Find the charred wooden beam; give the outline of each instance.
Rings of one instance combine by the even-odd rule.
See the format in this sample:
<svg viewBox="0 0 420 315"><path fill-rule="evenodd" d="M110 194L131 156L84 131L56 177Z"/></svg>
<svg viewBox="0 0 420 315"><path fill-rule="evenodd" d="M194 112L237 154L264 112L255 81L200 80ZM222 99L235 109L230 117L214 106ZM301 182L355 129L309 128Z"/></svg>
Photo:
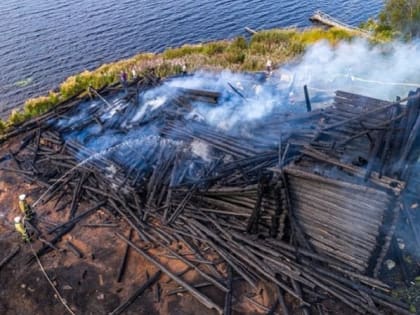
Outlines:
<svg viewBox="0 0 420 315"><path fill-rule="evenodd" d="M94 228L115 228L120 226L118 224L108 223L99 223L97 224L82 224L83 227Z"/></svg>
<svg viewBox="0 0 420 315"><path fill-rule="evenodd" d="M49 230L48 233L50 234L56 231L61 229L65 229L69 226L72 226L87 216L90 215L100 208L106 204L106 201L101 201L77 216L64 223L61 224Z"/></svg>
<svg viewBox="0 0 420 315"><path fill-rule="evenodd" d="M226 315L231 315L232 313L232 303L233 291L232 293L233 287L233 271L231 266L228 266L228 270L227 285L228 292L226 292L225 299L224 310L223 314Z"/></svg>
<svg viewBox="0 0 420 315"><path fill-rule="evenodd" d="M140 254L147 260L153 264L168 276L184 288L188 289L189 293L193 296L205 306L211 309L216 310L219 314L223 314L223 310L220 306L215 303L192 286L188 284L183 280L174 274L145 251L137 246L122 235L118 233L115 234L126 242L136 251Z"/></svg>
<svg viewBox="0 0 420 315"><path fill-rule="evenodd" d="M67 240L66 243L67 247L75 256L79 258L83 258L83 253L71 242Z"/></svg>
<svg viewBox="0 0 420 315"><path fill-rule="evenodd" d="M311 112L312 110L312 108L311 104L308 90L307 85L304 85L304 91L306 106L307 112Z"/></svg>
<svg viewBox="0 0 420 315"><path fill-rule="evenodd" d="M121 282L126 268L129 251L130 247L129 244L126 244L120 265L119 265L117 277L117 282ZM133 229L130 229L129 232L128 236L128 240L130 240L131 242L133 231Z"/></svg>
<svg viewBox="0 0 420 315"><path fill-rule="evenodd" d="M162 272L159 270L142 285L126 300L115 309L108 314L117 315L123 313L138 297L144 293L147 289L158 281L160 277Z"/></svg>
<svg viewBox="0 0 420 315"><path fill-rule="evenodd" d="M13 250L0 261L0 270L8 263L19 253L20 249L20 247L15 247L17 248L11 249Z"/></svg>
<svg viewBox="0 0 420 315"><path fill-rule="evenodd" d="M258 228L260 217L261 206L264 196L264 194L267 188L268 180L267 178L263 177L262 178L258 186L257 199L252 213L249 219L247 226L247 232L253 234L258 233Z"/></svg>

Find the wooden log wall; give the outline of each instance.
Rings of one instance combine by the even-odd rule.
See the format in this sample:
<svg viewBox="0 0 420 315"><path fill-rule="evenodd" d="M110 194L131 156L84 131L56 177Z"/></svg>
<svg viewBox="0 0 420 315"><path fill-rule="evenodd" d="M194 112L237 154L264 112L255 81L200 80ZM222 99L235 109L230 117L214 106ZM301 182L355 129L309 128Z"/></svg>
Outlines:
<svg viewBox="0 0 420 315"><path fill-rule="evenodd" d="M402 199L407 191L407 174L416 169L419 153L419 98L417 94L411 95L407 106L339 91L332 107L307 113L274 112L271 117L245 125L235 131L223 130L199 120L184 118L196 101L208 102L210 106L218 106L219 92L180 89L157 110L145 112L140 120L132 120L142 105L134 101L120 99L111 92L98 100L90 107L68 104L41 119L30 121L11 133L8 137L26 133L19 149L0 161L12 160L17 169L9 169L46 188L40 203L54 202L57 211L67 211L64 221L48 231L50 245L42 247L38 255L46 254L79 222L102 207L125 220L146 246L158 245L224 294L230 294L232 275L225 276L211 263L206 262L204 248L209 248L236 274L254 288L259 281L269 281L278 287L280 296L286 293L296 299L302 307L309 307L310 296L329 295L361 313L379 314L378 307L383 306L407 315L406 306L388 296L389 287L380 281L369 277L371 271L379 269L392 241ZM123 241L154 264L203 304L220 312L224 310L180 276L174 274L163 264L125 236L119 235ZM194 252L195 260L188 260L170 247L173 242L183 242ZM207 158L193 152L192 144L196 140L207 147ZM104 152L96 152L94 144L110 141ZM93 203L87 210L78 209L82 200ZM143 82L159 84L152 76ZM230 307L228 295L225 309Z"/></svg>

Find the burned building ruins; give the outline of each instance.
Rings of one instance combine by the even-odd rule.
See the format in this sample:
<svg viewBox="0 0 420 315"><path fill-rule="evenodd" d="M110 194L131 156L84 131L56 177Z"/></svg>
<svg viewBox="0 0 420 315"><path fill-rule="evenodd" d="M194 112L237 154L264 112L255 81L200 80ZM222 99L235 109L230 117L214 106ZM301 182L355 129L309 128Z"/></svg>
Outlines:
<svg viewBox="0 0 420 315"><path fill-rule="evenodd" d="M407 304L390 296L391 284L381 277L385 259L394 255L395 233L402 224L412 241L410 246L420 246L416 224L420 218L410 206L419 202L420 92L414 92L404 99L391 102L337 90L333 100L324 106L311 109L311 104L290 103L279 91L259 92L260 82L251 75L239 84L216 85L206 82L191 86L181 84L185 79L172 78L162 82L148 73L131 84L128 95L124 98L117 85L90 91L89 95L68 100L42 116L23 123L4 137L3 142L20 139L20 147L3 159L15 160L15 167L2 167L4 171L17 172L28 181L35 182L45 189L34 207L49 203L62 213L63 223L40 233L54 245L83 219L100 208L125 219L142 241L137 244L119 233L120 238L203 304L221 314L232 314L232 281L242 281L254 288L260 280L278 286L279 303L273 306L270 315L280 308L283 315L287 309L283 297L286 293L306 312L323 296L331 297L360 313L380 314L384 309L392 313L409 314ZM225 304L221 306L167 267L146 250L151 245L164 249L225 295ZM195 263L178 254L174 245L182 242L195 253L196 259L207 260L209 252L223 263L216 265ZM53 250L51 246L43 244L36 253L41 256ZM79 209L79 204L91 204L85 209Z"/></svg>

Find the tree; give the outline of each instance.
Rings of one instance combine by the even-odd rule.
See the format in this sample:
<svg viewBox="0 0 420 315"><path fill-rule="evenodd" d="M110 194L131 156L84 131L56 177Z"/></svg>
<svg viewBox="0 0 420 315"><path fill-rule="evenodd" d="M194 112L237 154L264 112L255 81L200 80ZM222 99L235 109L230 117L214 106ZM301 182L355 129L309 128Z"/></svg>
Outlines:
<svg viewBox="0 0 420 315"><path fill-rule="evenodd" d="M383 9L379 16L380 27L384 29L389 29L400 32L405 36L412 38L420 35L420 0L387 0Z"/></svg>

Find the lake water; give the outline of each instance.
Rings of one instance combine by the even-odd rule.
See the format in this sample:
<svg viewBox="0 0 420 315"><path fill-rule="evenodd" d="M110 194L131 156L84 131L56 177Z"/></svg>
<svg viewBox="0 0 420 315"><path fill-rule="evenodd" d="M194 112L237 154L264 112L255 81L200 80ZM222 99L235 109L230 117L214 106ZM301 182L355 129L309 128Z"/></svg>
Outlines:
<svg viewBox="0 0 420 315"><path fill-rule="evenodd" d="M319 9L349 24L356 25L370 17L376 16L383 5L383 0L318 1L278 0L174 0L99 0L0 0L0 111L10 108L22 103L26 98L43 94L54 88L67 77L86 69L92 69L103 63L131 56L139 52L146 51L158 52L166 47L245 35L244 26L256 29L264 29L289 26L307 26L311 24L308 19L315 10Z"/></svg>

